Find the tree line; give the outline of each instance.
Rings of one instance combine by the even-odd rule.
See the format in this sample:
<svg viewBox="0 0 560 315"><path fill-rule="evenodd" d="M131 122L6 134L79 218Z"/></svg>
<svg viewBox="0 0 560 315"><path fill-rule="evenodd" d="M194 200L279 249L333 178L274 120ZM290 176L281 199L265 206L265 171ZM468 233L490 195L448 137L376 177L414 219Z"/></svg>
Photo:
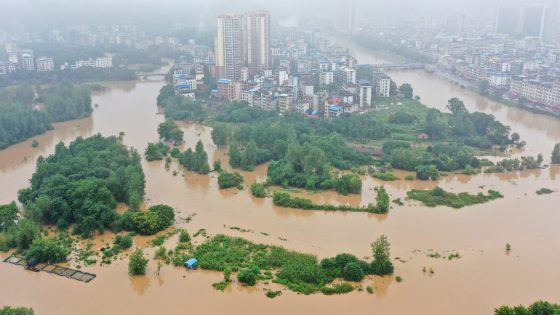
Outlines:
<svg viewBox="0 0 560 315"><path fill-rule="evenodd" d="M22 85L14 87L5 88L0 91L0 149L25 140L29 138L43 133L53 128L52 123L81 118L87 116L92 112L91 101L91 93L88 87L82 86L76 86L64 84L50 86L45 89L38 89L36 92L31 85ZM34 106L35 103L40 104L40 106ZM38 97L34 98L37 91Z"/></svg>

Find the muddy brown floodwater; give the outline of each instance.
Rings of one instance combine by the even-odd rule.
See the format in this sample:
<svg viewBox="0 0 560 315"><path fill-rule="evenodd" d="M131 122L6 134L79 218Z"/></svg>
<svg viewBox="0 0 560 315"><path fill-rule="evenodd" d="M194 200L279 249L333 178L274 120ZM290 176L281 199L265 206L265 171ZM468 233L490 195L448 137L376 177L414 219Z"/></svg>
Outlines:
<svg viewBox="0 0 560 315"><path fill-rule="evenodd" d="M147 181L146 204L165 203L177 208L178 226L186 228L192 233L203 227L211 234L221 233L315 254L321 258L346 251L361 257L370 256L370 243L385 233L391 242L396 272L404 279L400 284L390 278L371 277L364 281L363 286L373 285L376 293L354 292L343 296L299 295L286 291L276 299L265 298L262 285L249 289L234 285L223 292L214 290L211 284L223 278L219 273L202 271L188 272L180 268L164 266L158 277L156 264L152 260L146 277L130 277L127 273L127 258L107 266L84 267L85 271L96 273L98 278L87 284L44 273L34 273L0 262L0 304L32 306L38 314L216 314L307 314L313 312L326 314L491 314L496 306L503 304L525 304L541 299L560 302L560 234L558 228L560 221L560 192L538 197L534 191L543 187L560 189L560 167L532 171L475 176L449 175L437 183L399 180L385 183L365 176L362 195L342 196L332 192L317 194L299 193L318 202L365 204L374 200L373 187L384 184L392 198L403 198L410 188L429 188L439 185L447 190L475 192L495 188L505 195L504 199L481 205L457 210L444 207L427 208L406 200L403 206L393 205L388 215L297 210L273 206L271 199L254 199L248 190L218 190L216 175L203 176L190 173L175 164L166 172L163 163L142 161ZM27 185L38 156L52 153L57 142L100 133L107 136L125 132L124 142L142 152L148 143L157 140L157 125L164 120L156 108L155 99L164 82L142 82L106 83L110 90L94 95L93 103L99 105L90 118L57 124L54 130L35 138L40 144L38 148L31 148L31 139L0 151L0 204L17 199L17 190ZM480 98L447 82L420 72L396 73L397 82L411 82L426 103L441 106L452 96L463 98L469 108L491 112L527 140L527 153L544 153L548 159L554 142L560 142L560 121L508 108ZM181 124L186 136L186 146L192 147L201 138L211 161L219 159L227 166L225 152L211 143L210 128L201 125ZM266 179L266 164L251 173L243 173L248 184ZM431 250L441 253L458 252L462 258L454 260L429 258L426 253ZM111 233L96 238L97 245L111 240ZM136 246L146 246L146 239L136 238ZM235 226L252 231L244 233L228 228ZM509 255L505 251L506 242L513 246ZM188 224L181 219L194 215ZM173 238L167 242L170 249L173 245ZM433 274L421 270L433 268ZM171 175L177 169L179 176ZM407 174L396 172L402 178Z"/></svg>

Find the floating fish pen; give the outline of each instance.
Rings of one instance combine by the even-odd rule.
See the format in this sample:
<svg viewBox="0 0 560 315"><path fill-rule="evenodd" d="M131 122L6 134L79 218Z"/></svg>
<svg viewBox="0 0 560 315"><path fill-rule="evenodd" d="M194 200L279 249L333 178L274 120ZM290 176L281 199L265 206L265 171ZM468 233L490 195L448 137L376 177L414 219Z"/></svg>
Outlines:
<svg viewBox="0 0 560 315"><path fill-rule="evenodd" d="M74 269L52 264L36 263L38 264L29 263L23 258L19 257L15 255L12 255L3 260L6 262L15 265L22 266L29 270L37 272L42 271L46 272L71 279L83 282L89 282L97 276L94 274L84 272Z"/></svg>

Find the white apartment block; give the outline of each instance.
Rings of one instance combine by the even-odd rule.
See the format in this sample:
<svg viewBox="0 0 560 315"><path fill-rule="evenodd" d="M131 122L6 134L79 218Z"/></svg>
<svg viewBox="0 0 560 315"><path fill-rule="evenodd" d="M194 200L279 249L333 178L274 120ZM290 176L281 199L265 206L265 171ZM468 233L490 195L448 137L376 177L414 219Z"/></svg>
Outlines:
<svg viewBox="0 0 560 315"><path fill-rule="evenodd" d="M32 54L28 54L24 53L19 57L19 63L22 70L32 71L36 69L35 68L33 56Z"/></svg>
<svg viewBox="0 0 560 315"><path fill-rule="evenodd" d="M107 57L99 57L95 59L95 67L98 68L110 68L114 65L112 63L112 59L113 58L105 56Z"/></svg>
<svg viewBox="0 0 560 315"><path fill-rule="evenodd" d="M54 71L54 62L52 58L44 57L40 57L36 59L36 67L37 71L42 72Z"/></svg>
<svg viewBox="0 0 560 315"><path fill-rule="evenodd" d="M340 77L340 82L344 84L356 84L356 70L352 68L347 67L343 67L338 71L339 79Z"/></svg>
<svg viewBox="0 0 560 315"><path fill-rule="evenodd" d="M556 107L560 107L560 82L548 83L544 83L532 80L512 79L510 89L510 93L519 97L524 97L533 102L539 103L544 105Z"/></svg>
<svg viewBox="0 0 560 315"><path fill-rule="evenodd" d="M372 104L372 86L370 82L366 81L360 81L359 84L359 98L358 103L360 108L373 105Z"/></svg>
<svg viewBox="0 0 560 315"><path fill-rule="evenodd" d="M334 83L334 73L330 71L321 71L319 74L319 83L324 86L329 85Z"/></svg>
<svg viewBox="0 0 560 315"><path fill-rule="evenodd" d="M391 81L390 77L382 73L374 73L373 78L372 86L375 92L375 96L382 97L389 97L391 92L390 89L390 85Z"/></svg>

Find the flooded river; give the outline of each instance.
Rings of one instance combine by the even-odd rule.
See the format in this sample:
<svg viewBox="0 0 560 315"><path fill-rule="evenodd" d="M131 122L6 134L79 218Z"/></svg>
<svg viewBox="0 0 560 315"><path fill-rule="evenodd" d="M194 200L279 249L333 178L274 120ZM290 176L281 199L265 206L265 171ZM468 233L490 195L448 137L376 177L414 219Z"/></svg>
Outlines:
<svg viewBox="0 0 560 315"><path fill-rule="evenodd" d="M0 304L32 306L38 314L231 314L305 314L313 312L326 314L492 314L494 307L504 304L525 304L541 299L560 302L560 234L558 228L560 221L560 193L538 197L534 192L541 187L560 189L560 167L518 173L473 176L451 175L438 182L397 181L384 184L392 198L403 198L410 188L431 188L437 184L448 190L476 192L495 188L505 195L504 199L478 206L457 210L443 207L427 208L408 201L402 206L393 205L388 215L297 210L275 207L270 199L254 199L248 190L218 190L216 174L205 176L193 174L174 164L166 171L163 163L142 161L147 181L146 204L166 203L177 209L178 227L186 228L192 233L204 227L210 234L222 233L315 254L320 258L346 252L362 257L371 256L370 243L384 233L391 242L396 272L404 280L399 284L391 278L372 277L364 281L363 286L373 285L376 293L354 292L343 296L299 295L286 291L276 299L265 298L262 284L250 289L234 285L225 292L215 291L210 284L222 280L220 273L200 271L189 272L164 265L158 277L156 264L152 260L146 277L130 277L127 273L127 259L102 267L84 267L85 271L96 273L98 278L87 284L44 273L32 273L5 263L0 263ZM157 141L157 125L164 120L155 106L156 95L164 83L160 81L106 83L110 90L93 95L93 103L98 105L90 118L57 124L54 130L37 137L39 148L32 148L30 140L0 151L0 204L16 199L18 189L27 186L38 156L52 153L57 142L100 133L107 136L125 132L124 142L142 152L148 143ZM440 108L453 96L463 99L469 109L492 113L528 141L526 154L543 153L548 160L554 142L560 142L560 121L509 108L481 98L448 82L422 72L401 72L392 74L397 83L410 82L426 104ZM358 196L340 196L335 193L301 194L318 202L365 204L375 199L373 188L384 183L364 176L363 192ZM224 150L216 148L211 140L209 127L182 123L187 146L193 147L201 138L211 161L218 159L228 165ZM266 165L261 165L254 173L243 173L247 185L266 179ZM456 260L430 258L426 255L431 249L442 254L452 251L460 252L461 258ZM362 63L372 63L375 57L363 52L357 56ZM99 243L112 241L108 233L98 238ZM504 252L506 242L512 245L511 253ZM251 231L244 233L229 228L238 227ZM424 267L433 269L435 273L423 272ZM193 220L188 224L182 219L190 216ZM137 245L143 246L146 240L136 240ZM175 247L171 239L167 247ZM401 179L407 174L397 172Z"/></svg>

